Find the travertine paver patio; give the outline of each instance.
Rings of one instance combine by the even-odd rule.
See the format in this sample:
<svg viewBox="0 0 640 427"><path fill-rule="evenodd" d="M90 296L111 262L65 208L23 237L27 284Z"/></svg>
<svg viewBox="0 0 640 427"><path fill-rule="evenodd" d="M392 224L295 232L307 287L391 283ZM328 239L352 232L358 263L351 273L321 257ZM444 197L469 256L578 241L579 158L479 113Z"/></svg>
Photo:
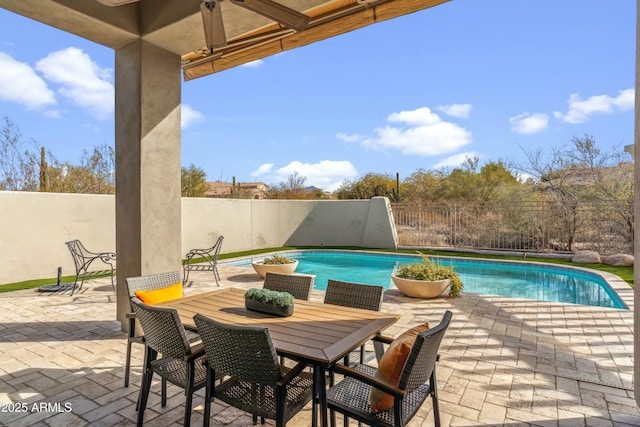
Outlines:
<svg viewBox="0 0 640 427"><path fill-rule="evenodd" d="M383 310L402 314L400 321L386 332L392 336L419 322L437 323L445 309L452 310L454 317L441 348L441 360L437 371L442 422L446 426L640 426L640 413L633 398L633 311L591 307L468 294L459 299L441 298L430 301L411 299L391 290L386 292ZM107 279L87 283L75 295L38 293L32 290L0 294L0 424L8 426L33 426L134 425L142 356L140 345L134 348L132 380L129 388L123 388L126 335L115 320L115 296ZM180 389L170 386L168 406L160 406L159 383L155 383L145 416L146 425L156 426L181 425L184 397ZM222 286L261 287L260 278L251 271L237 267L221 267ZM249 426L252 419L242 412L214 402L212 426ZM210 272L193 272L193 286L184 288L187 296L216 288ZM410 426L430 426L434 424L429 399ZM202 425L202 393L194 399L193 426ZM290 421L291 426L310 426L310 408ZM632 291L625 291L624 299L632 305ZM314 291L312 299L322 301L322 292Z"/></svg>

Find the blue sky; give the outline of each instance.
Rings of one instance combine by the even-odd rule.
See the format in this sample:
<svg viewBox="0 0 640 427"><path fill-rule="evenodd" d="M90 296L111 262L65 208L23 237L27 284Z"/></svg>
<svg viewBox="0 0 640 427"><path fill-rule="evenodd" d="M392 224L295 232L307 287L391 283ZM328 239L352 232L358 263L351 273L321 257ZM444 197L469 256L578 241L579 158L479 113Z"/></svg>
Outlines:
<svg viewBox="0 0 640 427"><path fill-rule="evenodd" d="M601 149L607 151L633 143L634 70L636 1L630 0L601 1L543 0L455 0L448 3L206 77L183 83L182 165L202 167L209 180L261 181L276 185L296 171L307 178L307 184L334 191L344 179L354 179L368 172L400 174L402 180L420 167L426 170L457 167L469 155L478 155L482 163L501 160L521 162L524 158L523 150L549 149L569 144L572 136L593 135ZM114 144L114 51L0 9L0 117L7 116L19 127L23 137L49 149L59 161L79 162L83 152L103 143Z"/></svg>

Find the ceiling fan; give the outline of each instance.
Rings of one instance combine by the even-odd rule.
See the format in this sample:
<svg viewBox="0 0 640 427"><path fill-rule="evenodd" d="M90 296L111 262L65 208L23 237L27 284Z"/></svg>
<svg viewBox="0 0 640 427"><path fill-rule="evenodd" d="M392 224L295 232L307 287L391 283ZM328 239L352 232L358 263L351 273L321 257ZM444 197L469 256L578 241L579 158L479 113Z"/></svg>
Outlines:
<svg viewBox="0 0 640 427"><path fill-rule="evenodd" d="M266 17L298 32L304 30L309 23L309 16L276 2L272 0L229 0L234 4L252 11ZM211 50L226 46L227 42L220 5L221 0L202 0L200 8L202 16L207 47ZM139 1L141 0L96 0L99 2L108 6L118 6Z"/></svg>

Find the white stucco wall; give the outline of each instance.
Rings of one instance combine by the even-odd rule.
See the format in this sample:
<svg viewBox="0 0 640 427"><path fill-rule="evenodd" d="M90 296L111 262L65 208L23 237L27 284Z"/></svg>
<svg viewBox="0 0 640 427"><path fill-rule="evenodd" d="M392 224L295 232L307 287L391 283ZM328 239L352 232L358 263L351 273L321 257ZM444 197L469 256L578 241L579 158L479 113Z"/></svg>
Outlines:
<svg viewBox="0 0 640 427"><path fill-rule="evenodd" d="M356 246L393 249L397 247L397 237L387 198L375 198L371 200L335 201L306 201L182 198L182 254L193 248L211 246L219 235L225 235L222 253L283 246ZM0 250L3 255L0 259L0 284L42 278L56 277L58 265L63 268L63 275L74 275L74 267L65 242L78 238L92 251L115 251L115 200L114 196L16 192L0 191Z"/></svg>

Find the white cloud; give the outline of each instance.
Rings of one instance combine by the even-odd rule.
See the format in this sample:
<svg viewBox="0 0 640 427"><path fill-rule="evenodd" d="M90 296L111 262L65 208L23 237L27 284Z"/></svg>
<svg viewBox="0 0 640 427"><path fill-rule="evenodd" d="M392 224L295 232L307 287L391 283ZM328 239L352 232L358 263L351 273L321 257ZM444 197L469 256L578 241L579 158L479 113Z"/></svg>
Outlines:
<svg viewBox="0 0 640 427"><path fill-rule="evenodd" d="M200 121L204 120L204 115L190 106L186 104L181 104L181 128L185 129L191 125Z"/></svg>
<svg viewBox="0 0 640 427"><path fill-rule="evenodd" d="M0 52L0 99L17 103L23 105L28 109L40 109L50 105L56 104L55 95L53 91L48 88L46 82L34 72L34 71L28 64L17 61L7 54Z"/></svg>
<svg viewBox="0 0 640 427"><path fill-rule="evenodd" d="M254 68L260 67L260 66L264 64L264 61L260 59L252 61L242 64L241 67Z"/></svg>
<svg viewBox="0 0 640 427"><path fill-rule="evenodd" d="M434 169L449 168L455 168L461 166L465 162L467 158L472 158L480 155L475 152L463 152L465 153L460 153L446 158L434 165Z"/></svg>
<svg viewBox="0 0 640 427"><path fill-rule="evenodd" d="M470 104L452 104L450 105L439 106L435 108L450 116L460 118L469 118L472 107Z"/></svg>
<svg viewBox="0 0 640 427"><path fill-rule="evenodd" d="M569 108L566 114L559 112L554 112L555 117L565 122L572 124L577 124L586 122L593 114L609 114L615 111L627 111L634 108L635 98L635 90L632 88L620 91L616 97L612 97L608 95L600 95L592 96L584 101L579 94L571 94L568 100Z"/></svg>
<svg viewBox="0 0 640 427"><path fill-rule="evenodd" d="M255 171L250 174L253 177L259 177L269 173L272 169L274 165L274 163L267 163L269 164L264 164L262 165Z"/></svg>
<svg viewBox="0 0 640 427"><path fill-rule="evenodd" d="M527 112L510 118L509 120L511 124L511 131L522 134L534 134L542 131L547 128L549 120L549 115L542 113L531 114Z"/></svg>
<svg viewBox="0 0 640 427"><path fill-rule="evenodd" d="M351 135L340 132L335 136L339 139L345 142L352 143L359 142L366 138L365 137L365 136L358 134L353 134Z"/></svg>
<svg viewBox="0 0 640 427"><path fill-rule="evenodd" d="M374 129L375 137L367 138L361 138L359 142L366 147L373 149L388 149L397 150L406 155L435 156L453 152L471 143L471 132L453 123L444 121L427 107L423 107L415 110L397 112L388 116L387 121L392 124L381 128ZM350 138L355 139L355 135Z"/></svg>
<svg viewBox="0 0 640 427"><path fill-rule="evenodd" d="M112 117L114 109L114 85L110 82L112 70L108 69L101 69L96 63L92 61L89 55L77 48L70 47L63 50L53 52L36 63L36 69L41 72L46 80L59 84L58 93L67 98L77 105L86 109L90 114L99 119L107 119Z"/></svg>
<svg viewBox="0 0 640 427"><path fill-rule="evenodd" d="M258 170L252 173L251 176L256 177L261 177L262 180L271 184L278 184L286 181L289 176L295 172L306 178L306 185L320 188L326 191L335 191L342 183L346 179L354 179L357 175L357 170L350 161L341 161L323 160L316 163L305 163L298 161L293 161L283 167L273 170L274 164L264 164L260 166Z"/></svg>

